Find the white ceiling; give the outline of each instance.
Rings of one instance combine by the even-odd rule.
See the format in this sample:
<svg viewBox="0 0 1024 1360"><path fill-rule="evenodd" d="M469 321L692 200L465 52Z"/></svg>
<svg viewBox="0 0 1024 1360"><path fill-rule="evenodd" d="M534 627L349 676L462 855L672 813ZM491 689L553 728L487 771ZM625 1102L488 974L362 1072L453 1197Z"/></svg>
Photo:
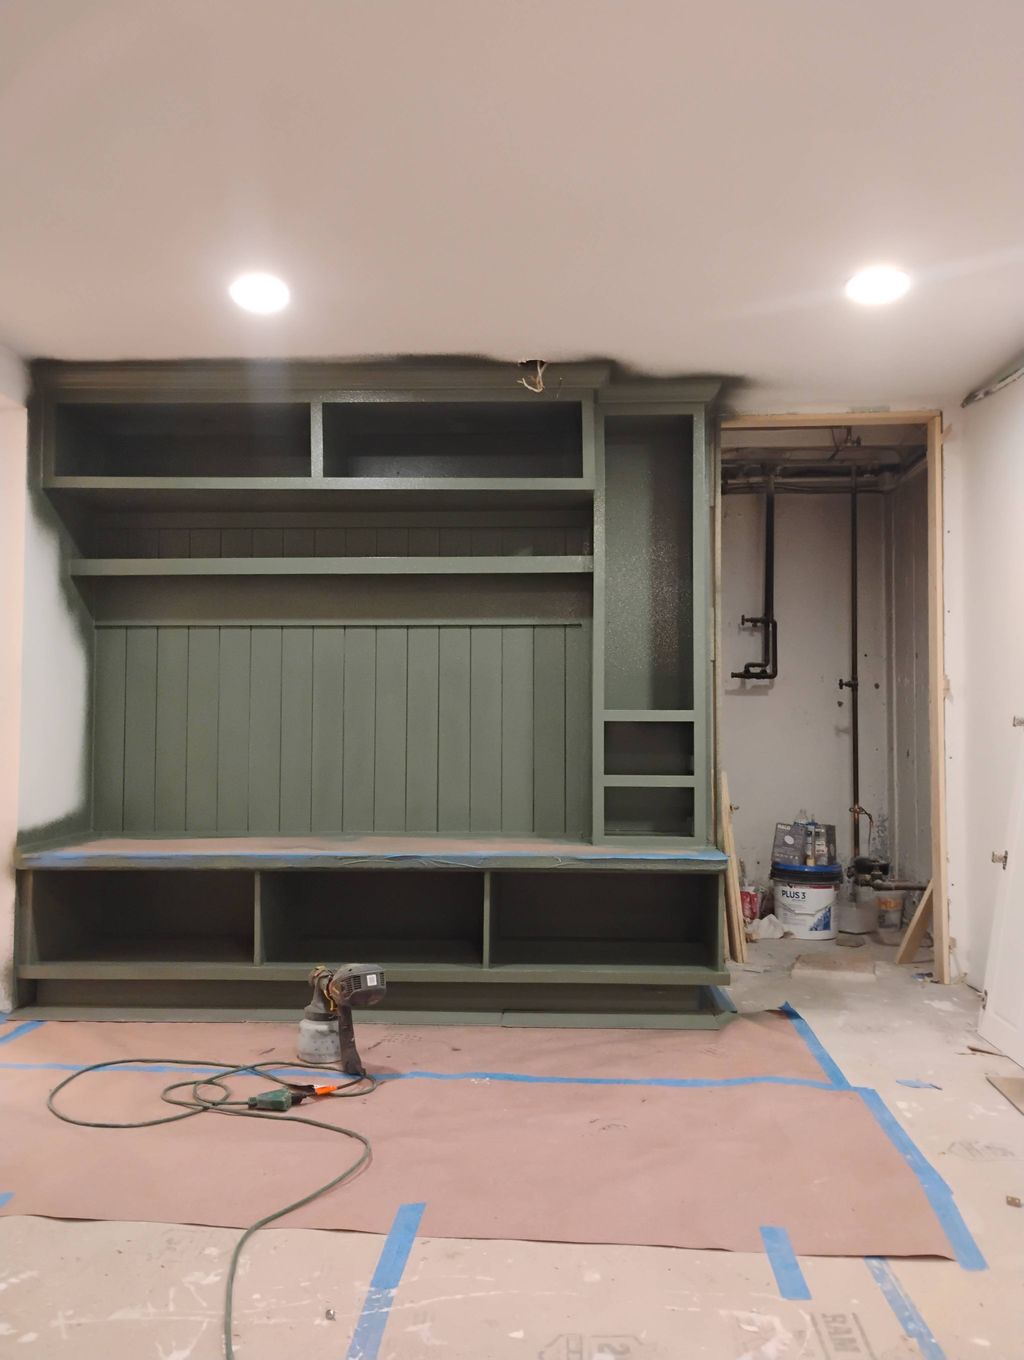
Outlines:
<svg viewBox="0 0 1024 1360"><path fill-rule="evenodd" d="M653 373L717 373L743 380L734 407L926 405L961 396L1024 349L1024 4L1019 0L408 0L0 0L0 339L24 354L80 358L470 354L512 359L601 356ZM914 273L912 294L889 309L859 309L842 298L842 283L858 265L893 260ZM293 307L272 319L241 315L225 297L232 276L251 267L279 271L293 286Z"/></svg>

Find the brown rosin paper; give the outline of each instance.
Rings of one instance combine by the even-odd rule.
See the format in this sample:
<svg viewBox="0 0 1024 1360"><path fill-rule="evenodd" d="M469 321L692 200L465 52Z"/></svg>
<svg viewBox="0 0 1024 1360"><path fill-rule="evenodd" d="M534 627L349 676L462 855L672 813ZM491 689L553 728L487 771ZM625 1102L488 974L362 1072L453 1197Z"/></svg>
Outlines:
<svg viewBox="0 0 1024 1360"><path fill-rule="evenodd" d="M772 1083L680 1087L414 1076L387 1081L367 1099L318 1101L313 1117L356 1128L373 1142L373 1162L356 1180L284 1220L282 1225L386 1232L400 1203L424 1201L422 1235L657 1245L761 1251L761 1225L785 1226L797 1253L812 1255L951 1256L948 1242L916 1178L854 1091ZM47 1024L0 1049L0 1095L5 1133L0 1184L14 1193L2 1212L71 1218L163 1221L243 1227L340 1173L359 1147L313 1128L206 1114L172 1125L130 1131L85 1129L61 1123L45 1110L46 1093L64 1074L31 1064L86 1063L127 1056L212 1058L232 1062L292 1059L295 1029L265 1024ZM487 1028L362 1026L358 1035L368 1067L379 1073L516 1073L537 1077L744 1079L765 1074L819 1082L823 1075L790 1024L775 1014L739 1019L720 1033L509 1030ZM176 1074L112 1072L87 1076L67 1093L64 1109L77 1116L118 1121L165 1113L158 1093ZM252 1076L233 1082L240 1096L267 1086Z"/></svg>

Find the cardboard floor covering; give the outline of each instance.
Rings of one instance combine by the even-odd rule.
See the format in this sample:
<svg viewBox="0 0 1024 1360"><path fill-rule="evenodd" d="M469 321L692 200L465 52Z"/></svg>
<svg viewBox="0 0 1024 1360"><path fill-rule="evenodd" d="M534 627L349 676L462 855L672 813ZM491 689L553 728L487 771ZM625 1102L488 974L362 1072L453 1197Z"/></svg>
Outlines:
<svg viewBox="0 0 1024 1360"><path fill-rule="evenodd" d="M780 1014L740 1017L720 1032L532 1030L468 1027L361 1026L358 1038L367 1067L388 1079L369 1098L324 1100L297 1112L363 1132L373 1143L373 1162L355 1180L283 1220L281 1225L386 1232L401 1203L425 1202L421 1235L761 1250L760 1226L784 1226L797 1253L810 1255L951 1256L950 1246L917 1178L854 1090L825 1089L825 1075L791 1023ZM243 1227L340 1173L361 1150L351 1139L269 1118L261 1121L206 1114L174 1124L129 1131L87 1129L62 1123L46 1110L46 1094L69 1069L105 1059L181 1057L231 1063L293 1060L295 1027L275 1025L68 1022L43 1024L4 1043L13 1026L0 1026L0 1194L11 1193L0 1212L80 1219L165 1221ZM85 1076L61 1097L62 1108L76 1117L116 1121L169 1114L158 1095L175 1074L122 1070ZM258 1077L232 1081L240 1097L267 1087ZM736 1084L678 1086L679 1080Z"/></svg>

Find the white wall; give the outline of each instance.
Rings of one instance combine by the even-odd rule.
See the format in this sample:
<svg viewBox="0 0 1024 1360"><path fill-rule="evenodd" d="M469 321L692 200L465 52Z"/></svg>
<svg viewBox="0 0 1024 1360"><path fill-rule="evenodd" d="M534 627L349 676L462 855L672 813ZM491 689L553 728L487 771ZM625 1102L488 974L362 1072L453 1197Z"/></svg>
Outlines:
<svg viewBox="0 0 1024 1360"><path fill-rule="evenodd" d="M26 473L27 428L24 406L25 380L21 364L7 351L0 348L0 848L0 1012L9 1009L13 998L13 943L15 884L11 858L18 827L18 785L21 685L21 644L23 601L23 552Z"/></svg>
<svg viewBox="0 0 1024 1360"><path fill-rule="evenodd" d="M947 711L947 798L949 835L951 932L957 941L956 960L974 986L983 986L995 895L1003 869L991 860L992 851L1003 852L1009 842L1007 822L1013 769L1024 738L1024 728L1012 727L1013 716L1024 716L1024 382L1019 382L965 410L953 409L947 418L945 504L946 666L950 689Z"/></svg>
<svg viewBox="0 0 1024 1360"><path fill-rule="evenodd" d="M839 856L845 861L851 853L850 694L836 683L850 671L849 568L849 499L842 495L779 495L776 502L776 612L779 623L780 675L774 682L741 682L728 675L759 654L760 634L740 627L740 615L760 614L763 564L763 498L731 494L723 497L721 757L729 778L738 850L750 877L764 884L769 874L772 836L776 821L794 819L802 812L836 825ZM878 494L863 494L860 499L860 648L861 804L876 816L882 845L888 839L888 635L886 602L885 509ZM866 850L867 823L863 823L862 848Z"/></svg>

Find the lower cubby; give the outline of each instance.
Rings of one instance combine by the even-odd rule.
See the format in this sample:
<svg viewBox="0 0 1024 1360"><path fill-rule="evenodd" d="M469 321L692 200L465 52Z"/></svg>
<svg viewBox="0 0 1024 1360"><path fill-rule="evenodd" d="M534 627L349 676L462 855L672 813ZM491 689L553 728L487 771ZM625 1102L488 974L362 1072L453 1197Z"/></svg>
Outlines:
<svg viewBox="0 0 1024 1360"><path fill-rule="evenodd" d="M470 871L329 871L262 873L260 877L260 912L262 927L263 962L297 962L309 966L319 962L442 963L482 965L484 874Z"/></svg>
<svg viewBox="0 0 1024 1360"><path fill-rule="evenodd" d="M169 871L125 870L111 873L84 870L32 875L31 894L21 917L22 935L20 952L25 963L42 965L88 961L116 964L251 964L254 956L253 874L245 871Z"/></svg>
<svg viewBox="0 0 1024 1360"><path fill-rule="evenodd" d="M721 967L717 877L654 872L632 873L612 872L570 876L525 872L492 875L490 961L492 966L541 965L564 967L567 977L577 966L598 965L623 971L646 967L716 970Z"/></svg>

